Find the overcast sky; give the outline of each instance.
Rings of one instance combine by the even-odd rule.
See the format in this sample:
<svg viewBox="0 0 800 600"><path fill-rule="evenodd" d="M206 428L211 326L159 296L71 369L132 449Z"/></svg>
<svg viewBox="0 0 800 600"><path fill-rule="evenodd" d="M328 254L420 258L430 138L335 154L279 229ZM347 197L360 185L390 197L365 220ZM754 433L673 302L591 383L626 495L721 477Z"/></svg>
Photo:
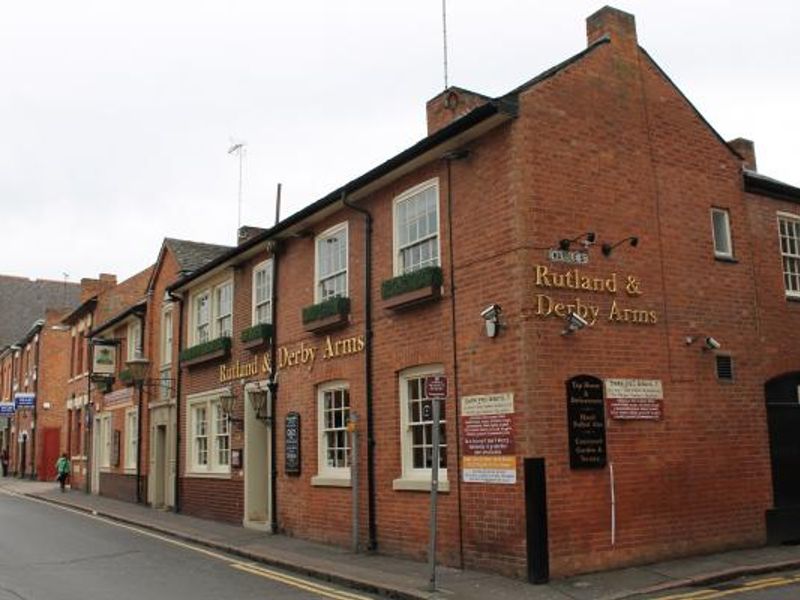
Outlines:
<svg viewBox="0 0 800 600"><path fill-rule="evenodd" d="M245 141L242 223L263 226L273 224L275 185L282 181L284 218L426 136L424 103L443 89L441 0L246 0L204 1L31 0L3 3L0 12L0 184L0 273L74 281L103 272L116 273L121 281L155 261L163 236L233 245L237 223L238 161L226 152L232 141ZM613 5L636 15L639 41L724 138L746 137L755 140L760 172L800 186L800 1L619 1ZM586 47L585 18L604 3L579 0L448 0L450 83L496 97Z"/></svg>

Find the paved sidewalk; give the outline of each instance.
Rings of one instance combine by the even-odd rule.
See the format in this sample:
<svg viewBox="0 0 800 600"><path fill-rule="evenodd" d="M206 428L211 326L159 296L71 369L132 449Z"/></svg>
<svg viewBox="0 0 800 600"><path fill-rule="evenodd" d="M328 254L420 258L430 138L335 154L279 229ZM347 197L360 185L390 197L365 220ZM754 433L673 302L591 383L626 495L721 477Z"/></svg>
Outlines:
<svg viewBox="0 0 800 600"><path fill-rule="evenodd" d="M0 490L25 495L156 531L253 560L324 580L395 598L414 600L446 599L477 600L614 600L718 580L800 566L800 546L786 546L734 551L570 578L539 586L490 574L446 568L438 569L439 589L436 593L427 592L428 574L426 564L387 556L353 553L346 549L309 542L281 535L270 535L236 526L201 519L74 491L61 493L54 483L0 478Z"/></svg>

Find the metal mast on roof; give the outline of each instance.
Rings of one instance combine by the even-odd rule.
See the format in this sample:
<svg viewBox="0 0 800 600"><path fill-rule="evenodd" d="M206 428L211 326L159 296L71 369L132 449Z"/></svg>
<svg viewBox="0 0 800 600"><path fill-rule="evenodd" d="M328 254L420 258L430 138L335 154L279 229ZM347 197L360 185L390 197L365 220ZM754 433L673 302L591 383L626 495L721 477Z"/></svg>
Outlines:
<svg viewBox="0 0 800 600"><path fill-rule="evenodd" d="M243 159L245 151L246 142L238 142L231 145L228 150L228 154L238 154L239 162L238 198L238 209L237 232L241 226L242 198L243 163Z"/></svg>
<svg viewBox="0 0 800 600"><path fill-rule="evenodd" d="M447 34L446 0L442 0L442 11L443 33L443 47L444 69L444 88L448 89L448 57Z"/></svg>

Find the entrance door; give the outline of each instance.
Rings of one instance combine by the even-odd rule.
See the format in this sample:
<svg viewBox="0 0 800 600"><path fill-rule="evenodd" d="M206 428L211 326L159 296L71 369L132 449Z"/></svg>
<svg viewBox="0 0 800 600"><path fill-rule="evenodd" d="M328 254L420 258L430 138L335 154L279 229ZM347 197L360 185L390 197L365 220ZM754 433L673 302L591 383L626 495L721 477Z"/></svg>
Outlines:
<svg viewBox="0 0 800 600"><path fill-rule="evenodd" d="M165 492L167 487L166 478L168 473L167 458L167 429L166 425L159 425L154 428L155 433L154 438L155 467L153 497L152 502L155 507L161 507L165 506L166 502Z"/></svg>
<svg viewBox="0 0 800 600"><path fill-rule="evenodd" d="M59 457L60 443L60 428L44 428L42 431L42 446L41 450L38 454L38 459L37 472L40 480L47 481L53 481L56 476L56 471L55 464Z"/></svg>
<svg viewBox="0 0 800 600"><path fill-rule="evenodd" d="M257 418L250 399L250 390L247 388L245 395L244 425L245 433L244 456L244 511L243 526L268 531L271 525L271 489L270 424Z"/></svg>
<svg viewBox="0 0 800 600"><path fill-rule="evenodd" d="M770 443L774 509L767 512L768 539L772 542L800 541L800 373L793 373L770 380L765 387L766 404Z"/></svg>

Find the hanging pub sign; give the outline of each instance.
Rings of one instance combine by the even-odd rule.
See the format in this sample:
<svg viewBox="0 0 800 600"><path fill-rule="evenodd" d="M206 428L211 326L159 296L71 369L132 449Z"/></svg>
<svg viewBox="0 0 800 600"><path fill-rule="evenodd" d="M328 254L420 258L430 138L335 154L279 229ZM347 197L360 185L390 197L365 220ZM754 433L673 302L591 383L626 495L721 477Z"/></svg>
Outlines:
<svg viewBox="0 0 800 600"><path fill-rule="evenodd" d="M296 412L291 412L286 415L285 422L285 472L289 475L299 475L301 471L300 436L300 414Z"/></svg>
<svg viewBox="0 0 800 600"><path fill-rule="evenodd" d="M14 397L14 401L17 409L33 408L35 405L35 401L36 395L33 393L16 393Z"/></svg>
<svg viewBox="0 0 800 600"><path fill-rule="evenodd" d="M115 371L117 346L112 344L105 344L101 342L95 342L93 350L92 372L95 374L108 375L114 376Z"/></svg>
<svg viewBox="0 0 800 600"><path fill-rule="evenodd" d="M586 375L579 375L566 381L568 428L570 463L571 469L591 469L604 468L606 461L605 416L603 390L603 382L598 378Z"/></svg>
<svg viewBox="0 0 800 600"><path fill-rule="evenodd" d="M9 417L14 415L15 409L15 404L12 402L0 402L0 417Z"/></svg>

